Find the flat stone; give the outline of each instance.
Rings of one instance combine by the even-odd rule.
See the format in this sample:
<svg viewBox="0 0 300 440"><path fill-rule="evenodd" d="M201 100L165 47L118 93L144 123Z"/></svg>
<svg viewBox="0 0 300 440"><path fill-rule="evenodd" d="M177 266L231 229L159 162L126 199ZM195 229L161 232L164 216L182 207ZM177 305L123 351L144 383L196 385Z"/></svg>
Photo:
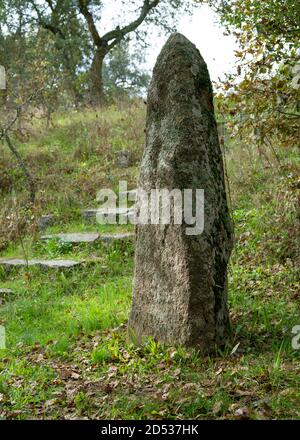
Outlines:
<svg viewBox="0 0 300 440"><path fill-rule="evenodd" d="M66 243L76 244L83 243L93 243L99 239L100 235L99 233L91 233L86 232L82 233L62 233L45 235L40 238L43 240L55 239L60 240Z"/></svg>
<svg viewBox="0 0 300 440"><path fill-rule="evenodd" d="M51 268L71 268L77 266L81 264L80 262L72 260L51 260L47 261L40 261L39 265Z"/></svg>
<svg viewBox="0 0 300 440"><path fill-rule="evenodd" d="M71 268L81 264L80 262L72 260L47 260L33 259L26 261L28 260L20 259L0 259L0 265L5 267L8 268L34 266L46 267L51 268Z"/></svg>
<svg viewBox="0 0 300 440"><path fill-rule="evenodd" d="M133 214L133 209L129 208L112 208L108 209L100 208L91 208L82 211L83 216L86 221L96 221L98 215L99 216L103 218L107 218L110 216L116 216L117 221L119 217L122 216L129 219Z"/></svg>
<svg viewBox="0 0 300 440"><path fill-rule="evenodd" d="M113 215L117 215L117 216L121 215L125 215L128 213L129 209L127 208L112 208L110 209L100 208L97 210L97 214L100 215L106 215L104 216Z"/></svg>
<svg viewBox="0 0 300 440"><path fill-rule="evenodd" d="M134 233L118 233L116 234L102 234L100 237L101 241L105 242L110 243L114 241L119 241L126 240L134 238Z"/></svg>
<svg viewBox="0 0 300 440"><path fill-rule="evenodd" d="M45 214L47 215L42 215L37 221L38 228L41 230L43 230L50 226L54 224L54 215L52 214Z"/></svg>

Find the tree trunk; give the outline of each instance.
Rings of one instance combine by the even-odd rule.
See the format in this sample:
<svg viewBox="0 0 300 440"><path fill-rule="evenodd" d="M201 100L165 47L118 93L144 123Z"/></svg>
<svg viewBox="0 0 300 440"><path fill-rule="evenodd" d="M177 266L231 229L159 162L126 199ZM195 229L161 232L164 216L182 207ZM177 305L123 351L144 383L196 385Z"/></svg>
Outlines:
<svg viewBox="0 0 300 440"><path fill-rule="evenodd" d="M103 78L103 65L104 61L105 53L101 48L97 48L93 59L90 71L90 87L91 101L92 105L96 107L104 104Z"/></svg>

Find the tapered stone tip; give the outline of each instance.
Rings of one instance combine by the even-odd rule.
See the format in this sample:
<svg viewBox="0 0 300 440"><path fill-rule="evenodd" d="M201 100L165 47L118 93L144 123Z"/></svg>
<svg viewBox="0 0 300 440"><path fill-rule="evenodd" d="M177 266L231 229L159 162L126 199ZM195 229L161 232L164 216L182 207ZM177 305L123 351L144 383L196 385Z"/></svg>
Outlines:
<svg viewBox="0 0 300 440"><path fill-rule="evenodd" d="M187 38L182 34L177 32L172 34L171 35L168 39L166 43L166 44L170 44L183 43L193 45L195 48L195 45Z"/></svg>
<svg viewBox="0 0 300 440"><path fill-rule="evenodd" d="M153 117L162 120L164 116L172 113L172 109L176 110L177 118L181 113L187 117L188 107L194 116L197 114L202 117L204 111L213 112L213 100L212 87L207 66L199 51L194 44L183 35L179 33L174 33L169 38L163 47L154 68L153 75L148 94L148 111Z"/></svg>
<svg viewBox="0 0 300 440"><path fill-rule="evenodd" d="M180 33L173 33L168 39L163 47L161 52L158 58L155 66L154 73L158 66L162 67L161 65L163 64L170 69L171 73L176 67L175 60L176 58L176 62L180 62L179 68L182 69L184 63L187 67L191 67L191 64L197 63L204 67L206 76L210 76L209 75L205 62L196 46L187 38ZM165 70L164 75L169 74Z"/></svg>

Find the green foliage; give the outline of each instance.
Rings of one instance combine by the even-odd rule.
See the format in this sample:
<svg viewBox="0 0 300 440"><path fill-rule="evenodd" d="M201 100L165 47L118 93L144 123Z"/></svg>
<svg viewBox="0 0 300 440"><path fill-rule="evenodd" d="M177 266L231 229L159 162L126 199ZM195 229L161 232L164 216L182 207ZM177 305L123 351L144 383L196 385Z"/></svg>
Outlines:
<svg viewBox="0 0 300 440"><path fill-rule="evenodd" d="M297 236L297 157L292 150L280 150L280 169L276 161L266 169L255 153L255 144L245 147L236 140L225 146L236 236L229 272L229 305L232 327L228 345L214 356L204 358L199 351L165 345L146 337L139 346L128 342L126 324L131 301L133 266L133 246L129 243L111 246L102 245L65 247L58 242L40 243L37 234L29 232L22 240L28 256L36 259L62 255L87 262L81 266L66 272L44 270L32 268L10 272L0 271L0 285L15 291L0 307L0 322L6 327L7 349L0 352L0 417L8 419L48 418L137 419L274 419L299 418L299 352L291 346L292 327L299 322L299 286ZM136 142L143 142L144 108L137 106L119 111L114 105L97 117L91 112L58 114L53 129L39 133L38 126L27 143L19 145L41 181L44 192L38 201L46 213L55 210L58 223L46 232L72 232L85 228L72 205L77 200L82 207L92 200L97 181L90 196L82 187L102 173L111 175L110 185L114 187L119 179L119 171L111 165L111 143L117 138L132 139L126 146L141 159L142 148L136 150ZM22 246L13 244L0 255L24 258ZM74 153L85 138L90 154ZM24 190L17 175L13 179L19 197ZM122 176L137 176L137 165L131 170L122 170ZM101 154L94 153L99 141L98 132L102 137ZM89 128L86 134L78 124L81 120ZM82 188L73 197L72 185ZM88 225L90 231L99 231L97 225ZM10 204L7 193L2 205ZM72 172L62 173L67 165ZM113 232L121 228L112 225ZM52 187L59 179L59 186ZM51 179L46 179L51 171Z"/></svg>
<svg viewBox="0 0 300 440"><path fill-rule="evenodd" d="M47 121L34 119L31 125L24 119L23 130L27 135L18 139L18 132L14 137L14 141L24 160L38 184L38 190L34 210L25 214L22 207L27 199L26 187L23 176L5 145L0 145L0 193L3 201L0 214L0 249L7 247L11 243L20 241L29 225L32 229L39 217L47 212L55 215L57 226L49 230L54 233L81 230L93 230L93 225L85 225L82 219L81 210L90 207L97 207L96 194L101 188L112 187L117 189L119 180L126 179L130 189L135 188L137 176L137 166L131 167L125 170L117 169L114 165L116 151L126 149L131 151L133 166L138 164L143 150L144 136L143 128L144 122L145 106L142 101L137 100L131 103L123 104L121 110L114 104L99 113L89 110L79 112L75 110L64 113L57 112L52 119L53 125L47 127ZM104 232L112 232L108 225Z"/></svg>
<svg viewBox="0 0 300 440"><path fill-rule="evenodd" d="M169 32L175 29L177 19L183 11L190 12L192 5L192 1L172 0L154 0L150 2L140 0L122 1L122 13L116 13L114 19L109 23L103 23L102 17L104 8L118 8L121 3L92 0L86 1L57 0L52 2L46 1L25 1L0 2L0 14L2 27L0 29L0 62L7 68L10 86L10 98L24 96L26 90L37 90L37 83L43 84L43 91L40 95L38 104L50 114L60 105L65 107L85 105L91 102L98 104L97 95L102 96L103 83L102 76L104 74L104 88L109 98L117 94L126 96L130 93L143 93L148 81L148 76L141 67L141 58L137 51L149 44L149 30L153 26L157 26L165 32ZM109 32L102 31L109 24L111 28ZM133 41L129 52L128 41Z"/></svg>
<svg viewBox="0 0 300 440"><path fill-rule="evenodd" d="M42 247L42 251L51 258L55 258L65 254L69 253L73 246L69 243L54 239L50 239L46 241L46 242Z"/></svg>
<svg viewBox="0 0 300 440"><path fill-rule="evenodd" d="M124 100L124 98L129 98L140 93L145 93L150 81L150 76L146 71L142 69L142 64L144 60L143 52L140 51L130 52L129 42L123 42L109 53L105 64L103 73L106 95L117 100Z"/></svg>
<svg viewBox="0 0 300 440"><path fill-rule="evenodd" d="M300 79L299 60L300 13L298 1L294 0L273 0L269 1L249 0L224 0L216 2L210 2L220 15L222 21L226 26L228 31L236 37L240 47L236 54L238 58L236 73L229 75L223 85L223 91L227 97L224 103L223 112L232 115L231 127L234 134L238 133L249 141L272 148L277 144L287 147L298 146L299 132Z"/></svg>

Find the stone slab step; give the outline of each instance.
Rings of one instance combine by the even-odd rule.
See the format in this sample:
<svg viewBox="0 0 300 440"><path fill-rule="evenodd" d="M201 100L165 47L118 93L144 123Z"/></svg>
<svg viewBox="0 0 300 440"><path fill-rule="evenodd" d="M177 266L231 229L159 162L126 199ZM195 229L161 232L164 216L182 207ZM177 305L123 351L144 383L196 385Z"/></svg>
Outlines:
<svg viewBox="0 0 300 440"><path fill-rule="evenodd" d="M97 241L102 241L106 243L115 241L122 240L130 239L134 237L134 233L131 232L127 233L113 233L109 234L89 233L63 233L46 235L41 237L42 240L55 239L61 240L67 243L75 244L80 243L93 243Z"/></svg>
<svg viewBox="0 0 300 440"><path fill-rule="evenodd" d="M67 243L75 244L80 243L93 243L98 240L99 240L101 234L97 233L90 233L84 232L82 233L62 233L45 235L41 237L42 240L57 239Z"/></svg>
<svg viewBox="0 0 300 440"><path fill-rule="evenodd" d="M128 232L130 233L125 233L107 234L102 234L99 239L105 243L110 243L115 241L119 241L133 239L135 234L132 232Z"/></svg>
<svg viewBox="0 0 300 440"><path fill-rule="evenodd" d="M129 208L114 208L110 209L94 208L90 208L82 211L83 218L87 221L96 221L96 216L99 215L103 217L104 218L106 218L110 216L116 216L117 220L120 216L122 216L129 219L134 213L134 210Z"/></svg>
<svg viewBox="0 0 300 440"><path fill-rule="evenodd" d="M9 297L12 297L14 293L12 289L6 288L0 288L0 306L4 305L7 299L9 299Z"/></svg>
<svg viewBox="0 0 300 440"><path fill-rule="evenodd" d="M77 266L81 264L81 262L72 260L47 260L33 259L29 260L19 259L0 259L0 266L2 266L9 269L9 268L22 267L33 266L49 268L57 268L66 269L71 268Z"/></svg>

